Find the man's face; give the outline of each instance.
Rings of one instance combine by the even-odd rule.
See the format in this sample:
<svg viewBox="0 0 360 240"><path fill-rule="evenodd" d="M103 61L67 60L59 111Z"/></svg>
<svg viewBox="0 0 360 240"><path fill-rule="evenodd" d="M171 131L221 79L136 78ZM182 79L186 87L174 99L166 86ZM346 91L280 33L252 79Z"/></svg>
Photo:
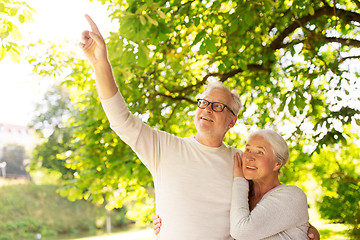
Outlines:
<svg viewBox="0 0 360 240"><path fill-rule="evenodd" d="M211 103L205 109L197 108L195 116L195 125L198 133L207 133L214 137L221 137L223 138L227 131L232 127L233 127L236 121L237 117L235 116L226 108L221 112L216 112L211 109ZM210 102L219 102L225 104L232 109L232 98L230 94L226 91L218 88L214 88L214 89L204 92L204 94L200 97Z"/></svg>

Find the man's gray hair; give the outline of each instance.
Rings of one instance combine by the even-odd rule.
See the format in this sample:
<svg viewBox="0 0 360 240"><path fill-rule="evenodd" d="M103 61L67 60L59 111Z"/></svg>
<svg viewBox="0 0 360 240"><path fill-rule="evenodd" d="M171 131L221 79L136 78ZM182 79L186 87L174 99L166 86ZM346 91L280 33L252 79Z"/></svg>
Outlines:
<svg viewBox="0 0 360 240"><path fill-rule="evenodd" d="M206 89L202 94L202 95L207 92L211 91L213 89L221 89L229 93L231 96L233 100L232 105L230 106L228 106L232 109L236 116L238 116L239 113L241 108L241 101L238 92L234 90L232 90L222 82L220 81L212 81L207 84Z"/></svg>
<svg viewBox="0 0 360 240"><path fill-rule="evenodd" d="M284 166L288 160L289 158L289 149L288 145L281 135L274 131L274 130L269 129L265 129L263 130L259 130L254 132L249 135L248 140L255 136L260 136L264 137L267 142L271 145L275 156L275 160L282 163L282 166Z"/></svg>

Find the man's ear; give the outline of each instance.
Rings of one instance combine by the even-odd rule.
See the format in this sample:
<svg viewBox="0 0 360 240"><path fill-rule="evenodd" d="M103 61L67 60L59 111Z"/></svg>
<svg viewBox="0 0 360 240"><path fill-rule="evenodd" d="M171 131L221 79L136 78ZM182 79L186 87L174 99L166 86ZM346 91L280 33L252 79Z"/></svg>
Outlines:
<svg viewBox="0 0 360 240"><path fill-rule="evenodd" d="M228 129L229 129L235 126L236 123L238 118L236 117L238 116L233 116L230 123L229 124Z"/></svg>

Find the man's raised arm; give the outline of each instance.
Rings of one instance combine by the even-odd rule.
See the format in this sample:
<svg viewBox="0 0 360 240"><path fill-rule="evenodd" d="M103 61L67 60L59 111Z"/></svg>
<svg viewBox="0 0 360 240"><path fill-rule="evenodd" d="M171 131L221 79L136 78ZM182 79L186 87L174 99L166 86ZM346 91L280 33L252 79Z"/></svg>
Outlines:
<svg viewBox="0 0 360 240"><path fill-rule="evenodd" d="M89 15L85 15L86 20L87 20L91 27L91 31L84 31L82 34L82 41L80 45L85 55L90 62L94 69L96 78L96 84L98 93L101 99L107 99L113 97L117 93L118 89L114 77L110 62L108 56L106 45L104 40L98 28Z"/></svg>

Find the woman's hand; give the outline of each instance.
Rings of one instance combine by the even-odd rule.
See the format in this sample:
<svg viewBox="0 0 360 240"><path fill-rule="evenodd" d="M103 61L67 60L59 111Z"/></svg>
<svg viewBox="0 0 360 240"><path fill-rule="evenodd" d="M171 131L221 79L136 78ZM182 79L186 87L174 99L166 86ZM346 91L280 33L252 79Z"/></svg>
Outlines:
<svg viewBox="0 0 360 240"><path fill-rule="evenodd" d="M85 55L90 62L93 66L98 63L102 61L108 61L107 58L107 51L105 42L97 26L94 22L90 17L89 15L85 15L85 17L91 27L92 32L88 31L84 31L82 34L82 40L79 44Z"/></svg>
<svg viewBox="0 0 360 240"><path fill-rule="evenodd" d="M244 177L243 171L242 168L242 164L240 154L237 152L234 157L234 162L233 173L233 177Z"/></svg>
<svg viewBox="0 0 360 240"><path fill-rule="evenodd" d="M320 240L320 234L318 230L312 225L310 223L310 226L308 230L308 236L310 240Z"/></svg>
<svg viewBox="0 0 360 240"><path fill-rule="evenodd" d="M162 223L161 222L161 217L160 219L159 215L156 215L152 217L153 223L154 234L155 233L157 235L159 234Z"/></svg>

